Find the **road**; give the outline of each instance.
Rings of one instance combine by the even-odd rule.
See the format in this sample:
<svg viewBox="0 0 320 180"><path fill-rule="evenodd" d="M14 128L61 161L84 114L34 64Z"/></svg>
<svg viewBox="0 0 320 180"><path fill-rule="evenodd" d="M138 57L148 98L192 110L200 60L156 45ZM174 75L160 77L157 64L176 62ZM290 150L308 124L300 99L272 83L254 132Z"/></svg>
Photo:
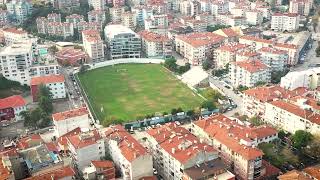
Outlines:
<svg viewBox="0 0 320 180"><path fill-rule="evenodd" d="M303 64L299 64L294 67L291 68L291 71L300 71L305 70L311 67L308 66L314 64L319 64L320 62L320 58L318 57L316 57L315 49L316 49L318 45L317 41L313 41L312 43L312 47L311 49L307 51L304 63Z"/></svg>
<svg viewBox="0 0 320 180"><path fill-rule="evenodd" d="M233 109L232 110L225 113L224 114L228 116L232 116L233 115L237 112L241 113L242 101L242 97L239 97L241 96L237 94L231 89L226 88L225 85L228 85L224 82L222 82L217 79L214 79L213 76L210 76L209 79L210 83L211 83L221 91L225 94L224 95L229 97L233 100L236 105L237 103L237 108Z"/></svg>

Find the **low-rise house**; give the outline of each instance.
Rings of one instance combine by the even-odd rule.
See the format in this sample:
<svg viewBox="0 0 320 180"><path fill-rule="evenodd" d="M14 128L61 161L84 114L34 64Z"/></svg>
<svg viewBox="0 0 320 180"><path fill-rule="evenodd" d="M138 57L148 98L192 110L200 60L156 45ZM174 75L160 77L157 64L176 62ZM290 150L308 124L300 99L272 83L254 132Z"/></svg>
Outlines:
<svg viewBox="0 0 320 180"><path fill-rule="evenodd" d="M123 178L130 180L139 179L144 177L153 175L153 165L152 156L148 153L146 148L144 147L135 139L121 126L117 124L117 126L107 128L104 133L106 140L108 152L112 158L117 168L120 172Z"/></svg>
<svg viewBox="0 0 320 180"><path fill-rule="evenodd" d="M56 56L57 61L61 64L65 65L78 66L81 64L86 63L88 58L87 54L81 49L67 48L65 48L56 53L55 58Z"/></svg>
<svg viewBox="0 0 320 180"><path fill-rule="evenodd" d="M42 143L43 145L43 140L40 135L36 134L35 134L25 137L19 139L16 146L21 150L23 150L37 146L41 145Z"/></svg>
<svg viewBox="0 0 320 180"><path fill-rule="evenodd" d="M22 118L20 115L21 112L27 110L26 104L27 106L27 104L23 97L19 95L14 95L9 97L1 99L0 100L0 121L7 120L11 120L13 119L18 120L22 120Z"/></svg>
<svg viewBox="0 0 320 180"><path fill-rule="evenodd" d="M153 156L154 166L157 170L160 175L166 179L194 179L195 173L201 176L196 178L205 178L204 174L201 174L206 167L207 169L206 164L209 163L214 167L216 167L222 171L216 171L215 176L219 179L223 177L226 179L234 179L234 175L226 170L225 164L220 160L218 155L218 151L208 144L201 141L195 136L186 129L177 125L176 123L169 123L155 129L151 129L147 131L148 135L146 136L148 140L149 144L149 148L151 151ZM211 171L206 173L212 173Z"/></svg>
<svg viewBox="0 0 320 180"><path fill-rule="evenodd" d="M253 87L258 82L266 82L264 83L270 82L271 76L269 67L258 60L245 60L247 61L234 62L230 63L230 69L229 71L230 81L233 87L236 88L240 86L240 85L248 87Z"/></svg>
<svg viewBox="0 0 320 180"><path fill-rule="evenodd" d="M63 167L46 172L39 174L25 179L28 180L43 180L47 179L58 180L64 179L62 180L71 180L75 179L76 175L76 174L75 170L71 167L70 166L67 166Z"/></svg>
<svg viewBox="0 0 320 180"><path fill-rule="evenodd" d="M80 108L74 109L62 112L56 113L52 115L53 122L56 136L59 137L77 128L87 129L91 129L89 112L88 111L86 107L82 107Z"/></svg>
<svg viewBox="0 0 320 180"><path fill-rule="evenodd" d="M273 128L266 126L252 127L243 125L243 123L231 119L221 114L216 115L208 117L210 118L201 119L192 123L191 132L197 136L203 141L216 148L220 154L223 160L229 165L231 165L231 168L236 175L240 178L245 179L254 179L263 176L268 173L262 163L263 152L257 148L257 145L264 142L270 142L274 140L278 137L277 131Z"/></svg>
<svg viewBox="0 0 320 180"><path fill-rule="evenodd" d="M38 100L38 96L39 86L42 84L49 88L51 93L52 93L52 99L61 99L66 98L66 97L65 79L63 75L47 75L49 76L45 76L33 77L31 79L30 86L31 90L31 94L34 102L35 102Z"/></svg>
<svg viewBox="0 0 320 180"><path fill-rule="evenodd" d="M83 172L85 180L102 179L115 179L115 169L114 165L112 161L92 161L89 167L85 168Z"/></svg>

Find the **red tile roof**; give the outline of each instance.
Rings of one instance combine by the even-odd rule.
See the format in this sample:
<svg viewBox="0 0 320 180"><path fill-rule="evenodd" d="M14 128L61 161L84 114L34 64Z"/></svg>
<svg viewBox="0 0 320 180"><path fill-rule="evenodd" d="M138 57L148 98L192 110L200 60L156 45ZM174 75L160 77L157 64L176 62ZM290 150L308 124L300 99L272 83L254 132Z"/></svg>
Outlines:
<svg viewBox="0 0 320 180"><path fill-rule="evenodd" d="M101 41L101 39L99 31L95 30L91 30L93 29L89 30L86 30L82 31L82 33L85 39L90 42L94 42Z"/></svg>
<svg viewBox="0 0 320 180"><path fill-rule="evenodd" d="M130 162L131 162L137 158L138 158L147 154L147 150L122 127L123 126L118 125L116 126L107 128L107 129L105 132L106 137L110 139L112 139L118 141L118 146L121 151L122 155Z"/></svg>
<svg viewBox="0 0 320 180"><path fill-rule="evenodd" d="M39 145L43 141L40 135L36 134L32 134L34 135L31 135L27 137L22 138L18 140L17 147L20 149L26 149L31 147L35 145Z"/></svg>
<svg viewBox="0 0 320 180"><path fill-rule="evenodd" d="M212 116L206 119L199 120L195 122L195 126L196 125L209 135L210 135L212 139L215 139L235 152L240 155L247 160L253 160L263 155L262 151L254 147L243 145L240 142L241 139L248 142L252 142L252 139L261 139L270 135L275 135L277 131L270 127L265 126L257 127L249 127L241 125L234 121L221 114L217 114L219 115Z"/></svg>
<svg viewBox="0 0 320 180"><path fill-rule="evenodd" d="M75 176L75 172L74 169L69 166L65 166L67 167L64 167L44 173L45 174L41 174L25 179L28 180L58 180L69 177Z"/></svg>
<svg viewBox="0 0 320 180"><path fill-rule="evenodd" d="M48 142L50 143L46 143L45 145L48 150L48 151L55 152L59 152L59 150L57 146L54 142Z"/></svg>
<svg viewBox="0 0 320 180"><path fill-rule="evenodd" d="M108 160L104 161L91 161L91 162L93 165L94 166L97 168L110 168L114 167L114 163L111 161L106 161Z"/></svg>
<svg viewBox="0 0 320 180"><path fill-rule="evenodd" d="M2 159L2 157L0 157L0 180L8 180L12 178L10 177L13 177L10 171L7 167L4 166Z"/></svg>
<svg viewBox="0 0 320 180"><path fill-rule="evenodd" d="M293 171L289 171L282 175L278 176L278 179L281 180L312 180L312 179L306 176L303 172L296 170L291 170Z"/></svg>
<svg viewBox="0 0 320 180"><path fill-rule="evenodd" d="M61 121L76 117L81 116L88 114L89 114L89 113L86 107L82 107L80 108L74 109L62 112L56 113L52 115L53 121Z"/></svg>
<svg viewBox="0 0 320 180"><path fill-rule="evenodd" d="M252 97L263 102L267 102L272 101L278 99L288 98L300 95L305 92L303 91L295 90L291 91L283 88L279 86L271 86L269 87L257 87L244 91L244 94Z"/></svg>
<svg viewBox="0 0 320 180"><path fill-rule="evenodd" d="M261 61L257 60L248 60L244 61L234 62L235 65L242 68L251 73L253 73L266 70L267 68L268 70L268 66L262 63Z"/></svg>
<svg viewBox="0 0 320 180"><path fill-rule="evenodd" d="M7 32L8 32L16 34L27 34L27 32L23 30L14 28L7 28L2 31Z"/></svg>
<svg viewBox="0 0 320 180"><path fill-rule="evenodd" d="M207 152L217 152L213 147L208 145L205 143L201 143L199 139L188 131L188 130L180 126L178 126L174 123L169 123L155 129L151 129L146 132L154 138L165 151L182 164L188 163L189 161L200 153Z"/></svg>
<svg viewBox="0 0 320 180"><path fill-rule="evenodd" d="M255 42L257 42L273 45L275 47L289 49L297 49L298 47L296 45L284 43L279 43L272 41L274 40L269 40L260 38L253 36L249 36L245 35L245 36L240 37L240 39L247 40Z"/></svg>
<svg viewBox="0 0 320 180"><path fill-rule="evenodd" d="M240 51L236 53L238 55L248 57L253 57L261 55L254 50L242 50L244 51Z"/></svg>
<svg viewBox="0 0 320 180"><path fill-rule="evenodd" d="M102 138L97 130L92 130L94 131L86 132L79 134L67 137L68 142L76 149L80 149L97 143L98 140L102 140L100 139Z"/></svg>
<svg viewBox="0 0 320 180"><path fill-rule="evenodd" d="M296 13L275 13L271 16L283 16L292 17L296 17L300 15Z"/></svg>
<svg viewBox="0 0 320 180"><path fill-rule="evenodd" d="M65 79L63 75L49 75L47 76L32 77L31 79L31 81L30 85L38 85L42 84L57 83L65 82Z"/></svg>
<svg viewBox="0 0 320 180"><path fill-rule="evenodd" d="M298 116L306 119L313 123L320 125L320 115L312 112L312 111L303 109L297 105L287 102L280 100L277 101L274 101L269 103L277 107L289 112Z"/></svg>
<svg viewBox="0 0 320 180"><path fill-rule="evenodd" d="M319 180L320 178L320 166L310 166L312 167L308 167L303 170L305 173L313 177L314 178Z"/></svg>
<svg viewBox="0 0 320 180"><path fill-rule="evenodd" d="M239 34L231 28L224 28L226 29L221 29L226 36L229 37L235 37L239 36Z"/></svg>
<svg viewBox="0 0 320 180"><path fill-rule="evenodd" d="M187 43L196 48L198 47L205 46L222 43L225 39L225 37L208 32L198 32L196 33L191 33L184 35L180 35L175 38L178 39L179 39Z"/></svg>
<svg viewBox="0 0 320 180"><path fill-rule="evenodd" d="M237 51L245 48L249 46L245 44L235 43L230 43L223 45L216 50L224 51L235 52Z"/></svg>
<svg viewBox="0 0 320 180"><path fill-rule="evenodd" d="M81 132L81 128L79 127L65 134L58 138L58 144L64 148L67 146L67 141L68 143L67 137L69 137L80 134Z"/></svg>
<svg viewBox="0 0 320 180"><path fill-rule="evenodd" d="M15 96L11 96L6 98L0 99L0 109L13 108L24 106L26 105L26 101L24 100L22 96L18 95L13 95Z"/></svg>
<svg viewBox="0 0 320 180"><path fill-rule="evenodd" d="M163 35L155 33L150 31L145 30L143 31L138 32L138 33L143 40L154 42L166 42L170 41L169 38Z"/></svg>

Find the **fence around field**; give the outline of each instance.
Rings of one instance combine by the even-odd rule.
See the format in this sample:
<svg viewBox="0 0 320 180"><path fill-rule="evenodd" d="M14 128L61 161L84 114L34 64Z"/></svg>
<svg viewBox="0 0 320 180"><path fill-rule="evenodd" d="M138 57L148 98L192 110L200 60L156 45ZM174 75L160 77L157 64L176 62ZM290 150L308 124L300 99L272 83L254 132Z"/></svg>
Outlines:
<svg viewBox="0 0 320 180"><path fill-rule="evenodd" d="M102 62L90 64L84 64L90 66L90 70L102 67L114 65L119 64L126 64L133 63L140 64L138 63L145 64L149 64L147 63L156 64L164 63L165 60L163 59L158 59L140 58L128 58L124 59L120 59L110 60Z"/></svg>

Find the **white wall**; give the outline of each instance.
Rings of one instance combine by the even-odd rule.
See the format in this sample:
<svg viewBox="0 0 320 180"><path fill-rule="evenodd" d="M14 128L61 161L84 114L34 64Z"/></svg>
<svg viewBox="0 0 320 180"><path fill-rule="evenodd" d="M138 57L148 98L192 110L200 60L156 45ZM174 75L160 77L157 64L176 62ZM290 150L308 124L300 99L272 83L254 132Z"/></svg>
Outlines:
<svg viewBox="0 0 320 180"><path fill-rule="evenodd" d="M86 115L78 116L74 117L66 119L67 120L53 121L54 124L57 137L59 137L79 127L82 128L86 128L90 129L91 128L90 123L89 116L88 114L84 114Z"/></svg>

